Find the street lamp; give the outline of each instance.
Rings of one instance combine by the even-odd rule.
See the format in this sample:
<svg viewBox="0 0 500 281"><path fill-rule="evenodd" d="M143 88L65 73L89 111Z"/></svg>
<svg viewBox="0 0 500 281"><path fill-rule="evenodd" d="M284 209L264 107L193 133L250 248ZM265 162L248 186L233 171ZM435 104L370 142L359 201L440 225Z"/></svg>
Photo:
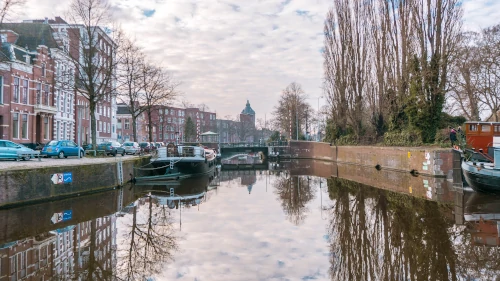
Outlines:
<svg viewBox="0 0 500 281"><path fill-rule="evenodd" d="M82 124L81 126L82 120L82 111L84 107L83 105L77 105L78 123L78 146L81 147L82 145L81 139L82 137ZM81 158L81 154L79 152L78 154L78 158Z"/></svg>

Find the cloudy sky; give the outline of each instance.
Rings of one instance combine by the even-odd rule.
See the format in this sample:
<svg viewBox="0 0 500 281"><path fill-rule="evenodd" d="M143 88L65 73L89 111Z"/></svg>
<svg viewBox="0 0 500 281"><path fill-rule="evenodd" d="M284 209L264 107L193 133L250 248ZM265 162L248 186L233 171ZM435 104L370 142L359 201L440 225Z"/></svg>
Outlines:
<svg viewBox="0 0 500 281"><path fill-rule="evenodd" d="M256 1L214 0L110 0L116 19L131 37L135 37L150 59L168 68L177 80L182 81L180 89L183 93L183 98L197 104L204 103L221 118L227 115L235 116L241 112L248 98L259 119L270 115L282 89L292 82L299 82L309 96L311 104L316 108L321 95L322 67L323 58L320 52L323 42L323 22L331 1L327 0L262 0ZM500 0L464 0L464 24L466 29L476 29L500 22ZM69 1L51 0L27 0L27 4L22 13L21 18L38 18L64 16Z"/></svg>

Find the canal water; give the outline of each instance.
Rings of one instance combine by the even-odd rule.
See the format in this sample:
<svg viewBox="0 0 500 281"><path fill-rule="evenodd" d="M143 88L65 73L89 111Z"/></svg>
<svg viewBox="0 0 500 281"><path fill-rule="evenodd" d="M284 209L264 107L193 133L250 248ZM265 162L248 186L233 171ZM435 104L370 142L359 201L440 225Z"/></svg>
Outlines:
<svg viewBox="0 0 500 281"><path fill-rule="evenodd" d="M75 280L350 280L496 280L500 274L499 227L500 211L500 197L457 191L448 196L428 198L378 188L335 177L322 178L314 175L302 175L291 167L272 166L272 170L218 171L201 178L139 186L129 184L120 189L88 196L0 211L0 280Z"/></svg>

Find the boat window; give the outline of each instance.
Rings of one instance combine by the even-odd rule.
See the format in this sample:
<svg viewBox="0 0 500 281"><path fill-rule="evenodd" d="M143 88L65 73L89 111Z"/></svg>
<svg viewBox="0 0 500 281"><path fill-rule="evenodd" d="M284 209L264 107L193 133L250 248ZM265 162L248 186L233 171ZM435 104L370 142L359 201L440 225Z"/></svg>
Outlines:
<svg viewBox="0 0 500 281"><path fill-rule="evenodd" d="M469 130L472 131L477 131L478 129L477 124L470 124L469 126Z"/></svg>
<svg viewBox="0 0 500 281"><path fill-rule="evenodd" d="M481 131L484 132L491 132L491 125L482 125L481 127Z"/></svg>
<svg viewBox="0 0 500 281"><path fill-rule="evenodd" d="M494 128L494 132L500 132L500 125L495 125Z"/></svg>

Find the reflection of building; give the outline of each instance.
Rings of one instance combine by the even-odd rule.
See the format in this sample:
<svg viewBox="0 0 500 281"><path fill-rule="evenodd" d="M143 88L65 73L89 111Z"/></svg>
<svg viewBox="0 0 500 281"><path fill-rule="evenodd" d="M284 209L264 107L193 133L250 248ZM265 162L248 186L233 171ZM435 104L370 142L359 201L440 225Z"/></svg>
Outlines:
<svg viewBox="0 0 500 281"><path fill-rule="evenodd" d="M98 265L96 270L103 270L112 272L116 266L116 231L115 216L109 216L61 228L32 237L9 243L0 246L0 280L49 280L53 278L60 278L57 280L72 280L72 277L88 270L91 245L95 254L95 261ZM94 224L95 234L95 240L91 243L92 224Z"/></svg>
<svg viewBox="0 0 500 281"><path fill-rule="evenodd" d="M470 232L472 237L472 241L474 245L495 246L500 246L500 221L490 220L485 220L481 219L478 221L472 222Z"/></svg>

